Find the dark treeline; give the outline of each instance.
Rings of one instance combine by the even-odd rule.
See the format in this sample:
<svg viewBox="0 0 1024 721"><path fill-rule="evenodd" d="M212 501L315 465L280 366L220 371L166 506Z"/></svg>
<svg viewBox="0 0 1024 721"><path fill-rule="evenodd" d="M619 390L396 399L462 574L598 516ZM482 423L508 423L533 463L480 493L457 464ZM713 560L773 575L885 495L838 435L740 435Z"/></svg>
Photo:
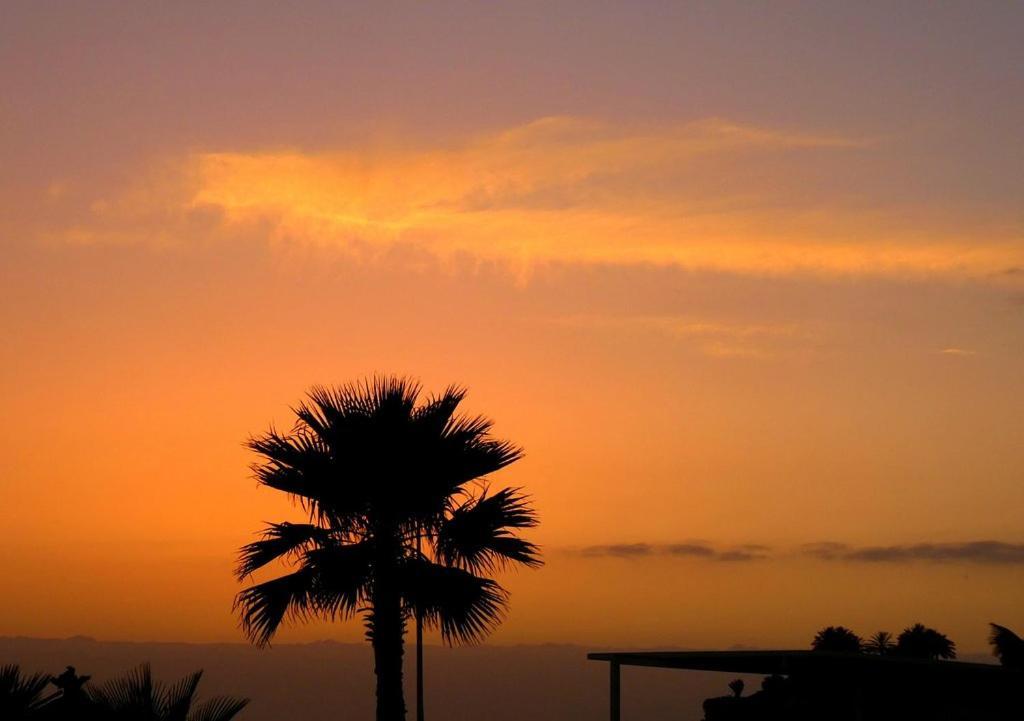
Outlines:
<svg viewBox="0 0 1024 721"><path fill-rule="evenodd" d="M947 663L956 659L956 644L941 632L918 623L906 628L897 636L881 630L866 640L845 626L829 626L820 630L810 642L813 661L796 672L766 676L759 691L744 697L745 684L739 679L729 684L731 695L707 699L704 704L705 721L845 719L881 719L934 718L952 721L1017 720L1024 717L1024 702L1019 696L1024 680L1024 641L1008 628L992 623L989 644L1005 670L977 664Z"/></svg>
<svg viewBox="0 0 1024 721"><path fill-rule="evenodd" d="M819 631L812 640L811 648L816 651L844 653L859 653L898 658L941 660L953 660L957 658L956 644L944 634L919 623L906 628L896 637L886 631L878 631L866 640L844 626L829 626ZM991 622L988 642L993 654L1003 666L1024 670L1024 640L1008 628Z"/></svg>
<svg viewBox="0 0 1024 721"><path fill-rule="evenodd" d="M906 628L894 641L892 634L886 631L878 631L866 641L852 631L842 626L829 626L816 633L811 645L814 651L849 653L865 653L883 656L923 659L941 659L952 660L956 658L956 644L944 634L936 630L918 623Z"/></svg>

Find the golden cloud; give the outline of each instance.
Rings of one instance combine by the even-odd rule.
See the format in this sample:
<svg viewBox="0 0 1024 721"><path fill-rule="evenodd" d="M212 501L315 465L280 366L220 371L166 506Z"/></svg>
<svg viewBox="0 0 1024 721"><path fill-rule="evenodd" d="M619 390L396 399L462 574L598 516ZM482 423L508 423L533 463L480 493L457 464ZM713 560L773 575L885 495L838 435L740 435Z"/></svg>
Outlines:
<svg viewBox="0 0 1024 721"><path fill-rule="evenodd" d="M777 131L715 119L660 128L624 127L573 118L546 118L526 125L441 147L415 149L378 146L319 153L290 151L202 153L192 156L187 164L185 213L217 214L230 225L260 224L278 239L337 248L383 249L406 244L445 258L457 255L507 264L521 272L538 263L643 264L750 274L942 275L985 278L1024 264L1024 242L1008 229L950 230L912 208L851 207L817 188L793 169L825 163L840 169L847 154L869 152L874 144L858 139Z"/></svg>

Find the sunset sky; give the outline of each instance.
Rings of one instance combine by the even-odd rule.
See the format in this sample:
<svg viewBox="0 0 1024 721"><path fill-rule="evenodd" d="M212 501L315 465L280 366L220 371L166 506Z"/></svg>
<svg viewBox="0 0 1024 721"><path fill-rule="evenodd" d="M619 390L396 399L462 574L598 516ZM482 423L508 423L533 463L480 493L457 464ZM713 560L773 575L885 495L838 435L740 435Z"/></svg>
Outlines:
<svg viewBox="0 0 1024 721"><path fill-rule="evenodd" d="M524 445L528 456L492 480L525 487L535 498L547 566L502 578L513 592L510 617L491 642L677 647L804 646L819 626L841 622L865 634L921 621L945 631L966 651L983 649L989 620L1024 631L1024 4L1016 3L675 2L427 3L5 2L0 10L0 495L0 634L137 640L244 641L232 611L234 553L268 520L299 519L301 512L250 477L247 436L291 423L290 409L313 383L343 383L378 372L416 375L430 391L456 382L470 388L466 409L494 417L498 434ZM280 642L363 637L354 624L287 627Z"/></svg>

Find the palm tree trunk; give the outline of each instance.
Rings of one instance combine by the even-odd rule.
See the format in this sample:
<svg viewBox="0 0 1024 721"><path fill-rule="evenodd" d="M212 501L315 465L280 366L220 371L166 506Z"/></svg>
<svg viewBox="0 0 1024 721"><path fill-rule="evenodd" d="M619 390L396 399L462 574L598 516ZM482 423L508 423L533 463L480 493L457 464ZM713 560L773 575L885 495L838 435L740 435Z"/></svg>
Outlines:
<svg viewBox="0 0 1024 721"><path fill-rule="evenodd" d="M375 569L373 587L371 594L372 610L370 621L371 639L374 652L376 684L376 721L405 721L406 709L404 699L403 676L403 663L405 622L395 565L401 557L401 543L396 529L392 524L381 522L375 530Z"/></svg>
<svg viewBox="0 0 1024 721"><path fill-rule="evenodd" d="M416 644L416 717L417 721L424 721L424 694L423 671L423 643L422 612L417 604L415 622ZM421 556L421 529L417 528L416 547L417 557Z"/></svg>
<svg viewBox="0 0 1024 721"><path fill-rule="evenodd" d="M404 721L406 713L403 684L403 646L404 622L398 594L386 589L379 588L374 595L374 605L372 625L372 643L374 654L376 682L376 721Z"/></svg>

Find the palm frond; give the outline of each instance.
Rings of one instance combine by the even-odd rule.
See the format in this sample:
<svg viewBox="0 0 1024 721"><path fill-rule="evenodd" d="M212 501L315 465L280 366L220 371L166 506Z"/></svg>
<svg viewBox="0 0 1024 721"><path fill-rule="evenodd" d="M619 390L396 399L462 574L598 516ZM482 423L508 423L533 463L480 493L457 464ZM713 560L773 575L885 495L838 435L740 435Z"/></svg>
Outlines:
<svg viewBox="0 0 1024 721"><path fill-rule="evenodd" d="M42 701L42 693L52 678L47 674L38 673L22 675L19 665L12 664L0 666L0 710L14 718L19 714L26 713L38 707Z"/></svg>
<svg viewBox="0 0 1024 721"><path fill-rule="evenodd" d="M285 619L303 620L314 615L332 618L346 618L358 610L371 576L371 548L367 542L350 544L328 544L307 549L301 556L300 567L294 572L245 589L236 596L235 608L239 610L242 628L251 641L259 646L266 646Z"/></svg>
<svg viewBox="0 0 1024 721"><path fill-rule="evenodd" d="M362 416L388 416L411 417L421 390L420 382L407 377L378 375L352 383L334 387L318 385L313 387L307 395L311 405L307 404L307 408L314 409L325 425L335 424L349 417Z"/></svg>
<svg viewBox="0 0 1024 721"><path fill-rule="evenodd" d="M492 438L488 434L492 422L484 418L467 418L456 417L451 420L441 436L427 436L413 455L417 460L414 477L417 484L408 491L434 498L446 498L463 493L467 484L502 469L523 457L523 449L510 442Z"/></svg>
<svg viewBox="0 0 1024 721"><path fill-rule="evenodd" d="M199 670L168 686L164 693L162 701L163 712L161 716L161 721L189 721L189 711L191 710L203 671Z"/></svg>
<svg viewBox="0 0 1024 721"><path fill-rule="evenodd" d="M239 580L244 579L260 568L280 558L292 556L301 552L313 544L322 545L330 540L330 530L313 524L296 524L285 522L278 524L271 524L264 530L262 539L246 545L240 549L236 575Z"/></svg>
<svg viewBox="0 0 1024 721"><path fill-rule="evenodd" d="M1014 668L1024 668L1024 640L1008 628L994 623L990 623L991 632L989 638L989 642L992 647L994 656L998 658L1003 665Z"/></svg>
<svg viewBox="0 0 1024 721"><path fill-rule="evenodd" d="M263 456L263 462L253 464L252 472L260 484L282 491L297 499L310 516L322 523L328 523L342 530L350 530L364 511L368 500L367 485L353 481L363 475L362 470L340 462L335 452L313 434L304 431L282 436L273 429L264 435L252 438L246 444L248 448Z"/></svg>
<svg viewBox="0 0 1024 721"><path fill-rule="evenodd" d="M374 415L402 419L408 419L413 413L422 388L421 384L412 378L400 376L382 376L378 375L369 380L356 385L355 389L361 388L362 396L369 400L369 407Z"/></svg>
<svg viewBox="0 0 1024 721"><path fill-rule="evenodd" d="M281 434L272 428L265 434L250 438L245 446L263 457L265 461L252 465L252 472L260 483L303 499L318 500L330 478L330 454L324 444L315 437L306 433Z"/></svg>
<svg viewBox="0 0 1024 721"><path fill-rule="evenodd" d="M106 710L118 716L136 719L159 719L163 713L162 688L153 681L150 665L146 663L130 670L122 677L91 688L90 693L92 700Z"/></svg>
<svg viewBox="0 0 1024 721"><path fill-rule="evenodd" d="M515 563L534 568L542 564L538 546L512 534L512 530L537 526L536 514L529 504L529 499L517 489L505 488L489 496L486 491L477 499L470 499L455 508L447 519L440 524L437 534L437 548L439 556L446 564L456 566L475 572L490 571Z"/></svg>
<svg viewBox="0 0 1024 721"><path fill-rule="evenodd" d="M311 594L313 606L317 613L328 618L347 618L356 612L366 597L366 590L372 579L372 548L368 542L324 546L309 550L304 557L304 562L314 573Z"/></svg>
<svg viewBox="0 0 1024 721"><path fill-rule="evenodd" d="M879 631L874 634L863 644L863 648L866 652L878 655L889 655L896 646L891 633L884 631Z"/></svg>
<svg viewBox="0 0 1024 721"><path fill-rule="evenodd" d="M297 417L296 431L307 429L335 451L339 441L344 441L346 436L357 430L372 416L373 408L371 399L357 386L330 387L317 385L311 388L306 399L293 409Z"/></svg>
<svg viewBox="0 0 1024 721"><path fill-rule="evenodd" d="M494 422L485 416L479 415L475 416L452 416L443 431L443 436L450 440L466 444L482 441L488 439Z"/></svg>
<svg viewBox="0 0 1024 721"><path fill-rule="evenodd" d="M472 644L481 641L503 620L508 600L508 592L495 581L477 576L462 569L442 565L421 559L409 561L402 566L401 582L407 606L420 611L425 622L430 626L439 628L446 643Z"/></svg>
<svg viewBox="0 0 1024 721"><path fill-rule="evenodd" d="M315 611L313 593L316 571L306 565L294 572L244 589L236 596L235 607L239 611L242 629L251 642L260 647L266 646L286 618L304 619Z"/></svg>
<svg viewBox="0 0 1024 721"><path fill-rule="evenodd" d="M241 699L221 696L211 698L197 706L187 721L229 721L248 705L249 699Z"/></svg>
<svg viewBox="0 0 1024 721"><path fill-rule="evenodd" d="M522 448L508 441L490 439L476 440L463 444L449 440L443 467L445 474L450 480L453 489L475 480L496 472L521 459L524 454Z"/></svg>
<svg viewBox="0 0 1024 721"><path fill-rule="evenodd" d="M415 423L436 437L445 433L451 423L457 408L467 395L467 390L463 387L451 385L441 395L429 398L427 402L417 409L414 415Z"/></svg>

